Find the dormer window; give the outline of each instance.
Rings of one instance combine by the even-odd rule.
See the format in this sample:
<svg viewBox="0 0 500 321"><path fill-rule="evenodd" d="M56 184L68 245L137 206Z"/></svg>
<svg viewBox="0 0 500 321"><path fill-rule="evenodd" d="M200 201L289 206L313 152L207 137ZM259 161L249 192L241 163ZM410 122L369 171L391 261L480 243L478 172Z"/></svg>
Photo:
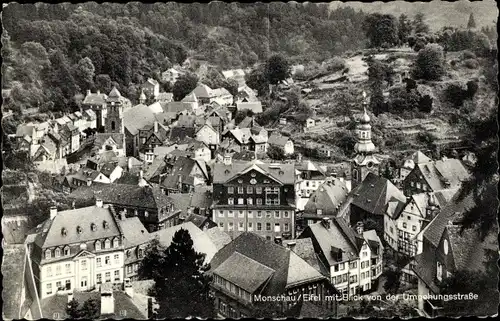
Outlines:
<svg viewBox="0 0 500 321"><path fill-rule="evenodd" d="M70 254L70 250L69 246L65 246L64 249L64 256L69 256Z"/></svg>
<svg viewBox="0 0 500 321"><path fill-rule="evenodd" d="M143 249L139 248L138 249L138 258L142 258L143 254Z"/></svg>
<svg viewBox="0 0 500 321"><path fill-rule="evenodd" d="M98 229L97 228L96 224L92 223L91 226L91 231L94 232Z"/></svg>
<svg viewBox="0 0 500 321"><path fill-rule="evenodd" d="M131 251L129 250L126 251L126 256L129 257L131 256Z"/></svg>
<svg viewBox="0 0 500 321"><path fill-rule="evenodd" d="M103 227L104 229L108 229L109 227L109 225L107 221L103 221Z"/></svg>
<svg viewBox="0 0 500 321"><path fill-rule="evenodd" d="M96 250L101 250L101 241L97 240L99 241L96 241L95 246Z"/></svg>
<svg viewBox="0 0 500 321"><path fill-rule="evenodd" d="M106 239L105 242L105 249L109 249L111 246L111 241L108 239Z"/></svg>
<svg viewBox="0 0 500 321"><path fill-rule="evenodd" d="M83 229L79 226L78 225L76 229L78 234L81 234L83 230L81 230Z"/></svg>
<svg viewBox="0 0 500 321"><path fill-rule="evenodd" d="M322 215L322 209L317 209L317 215Z"/></svg>
<svg viewBox="0 0 500 321"><path fill-rule="evenodd" d="M118 238L115 238L113 241L113 248L115 248L119 247L119 242Z"/></svg>
<svg viewBox="0 0 500 321"><path fill-rule="evenodd" d="M66 236L67 235L67 231L66 228L62 228L61 230L61 234L62 236Z"/></svg>
<svg viewBox="0 0 500 321"><path fill-rule="evenodd" d="M56 258L60 257L61 253L61 252L59 248L56 248L55 252L55 256Z"/></svg>
<svg viewBox="0 0 500 321"><path fill-rule="evenodd" d="M52 257L52 253L50 249L47 249L45 252L45 257L46 259L50 259Z"/></svg>

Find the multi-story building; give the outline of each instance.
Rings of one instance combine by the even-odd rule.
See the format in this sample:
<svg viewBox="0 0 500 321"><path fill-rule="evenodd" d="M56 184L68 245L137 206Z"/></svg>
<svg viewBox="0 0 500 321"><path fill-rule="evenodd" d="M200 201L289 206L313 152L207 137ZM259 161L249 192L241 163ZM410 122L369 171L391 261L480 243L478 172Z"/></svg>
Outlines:
<svg viewBox="0 0 500 321"><path fill-rule="evenodd" d="M295 180L293 164L276 164L257 161L239 163L231 161L231 156L226 155L223 163L215 163L213 173L213 192L214 202L212 206L213 212L212 220L218 224L219 228L230 234L235 235L247 231L256 233L269 239L273 239L277 237L294 238L295 222L295 197L294 184Z"/></svg>
<svg viewBox="0 0 500 321"><path fill-rule="evenodd" d="M124 213L119 213L119 218L118 223L121 228L124 238L124 278L127 278L133 281L138 279L137 273L139 265L145 254L146 248L152 238L150 234L138 218L134 217L125 218Z"/></svg>
<svg viewBox="0 0 500 321"><path fill-rule="evenodd" d="M337 293L334 287L329 283L327 278L298 255L286 247L252 233L244 232L239 236L216 253L210 263L211 267L209 272L213 277L211 288L215 298L214 302L216 311L219 317L239 318L252 317L266 317L297 316L300 306L305 300L300 299L306 295L313 296L318 299L313 302L317 311L328 310L330 317L335 315L336 300L327 301L326 296L333 296ZM296 300L272 302L258 298L279 297L286 296Z"/></svg>
<svg viewBox="0 0 500 321"><path fill-rule="evenodd" d="M103 127L105 122L106 116L106 105L107 95L99 92L99 90L95 93L93 93L89 90L87 90L87 93L82 103L82 106L84 110L90 109L95 113L96 117L96 123L94 128L99 128Z"/></svg>
<svg viewBox="0 0 500 321"><path fill-rule="evenodd" d="M329 268L331 282L339 292L350 296L375 290L377 287L379 278L382 273L382 264L383 246L381 241L374 230L364 231L362 222L357 223L355 230L348 226L346 221L341 218L325 218L320 222L308 226L301 234L298 238L311 238L313 242L315 250L323 264Z"/></svg>
<svg viewBox="0 0 500 321"><path fill-rule="evenodd" d="M403 190L406 196L426 192L432 192L447 189L451 189L460 187L463 181L468 179L470 175L466 168L459 159L447 158L445 157L440 160L433 161L428 158L423 158L416 164L413 169L406 177L403 182Z"/></svg>
<svg viewBox="0 0 500 321"><path fill-rule="evenodd" d="M299 163L295 165L296 173L296 181L295 185L296 197L296 201L297 211L301 211L304 210L304 207L309 200L310 196L315 192L318 187L324 183L326 179L326 175L323 169L319 166L308 160Z"/></svg>
<svg viewBox="0 0 500 321"><path fill-rule="evenodd" d="M34 277L38 292L41 299L55 294L59 292L70 292L74 290L82 291L95 289L101 284L106 282L117 283L123 283L124 252L123 236L117 223L113 207L109 206L104 207L102 201L98 200L94 206L58 212L56 207L51 208L50 218L37 227L33 234L29 235L27 241L33 266Z"/></svg>

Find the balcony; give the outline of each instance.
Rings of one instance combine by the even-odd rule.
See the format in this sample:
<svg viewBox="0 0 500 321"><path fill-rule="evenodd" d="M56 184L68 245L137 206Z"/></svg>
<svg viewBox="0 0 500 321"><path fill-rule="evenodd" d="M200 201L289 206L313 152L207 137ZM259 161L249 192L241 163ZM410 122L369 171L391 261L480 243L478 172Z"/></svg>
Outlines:
<svg viewBox="0 0 500 321"><path fill-rule="evenodd" d="M443 302L438 300L424 300L424 311L427 315L427 316L432 318L437 317L443 315Z"/></svg>

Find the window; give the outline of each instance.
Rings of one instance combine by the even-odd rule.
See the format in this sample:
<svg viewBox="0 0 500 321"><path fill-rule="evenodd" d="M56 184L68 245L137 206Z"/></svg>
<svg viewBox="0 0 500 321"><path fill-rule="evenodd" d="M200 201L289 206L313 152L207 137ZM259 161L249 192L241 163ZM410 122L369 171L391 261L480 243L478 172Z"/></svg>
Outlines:
<svg viewBox="0 0 500 321"><path fill-rule="evenodd" d="M339 269L342 270L346 269L345 268L345 267L344 263L340 263L339 265Z"/></svg>
<svg viewBox="0 0 500 321"><path fill-rule="evenodd" d="M317 209L317 215L322 215L322 209Z"/></svg>
<svg viewBox="0 0 500 321"><path fill-rule="evenodd" d="M106 272L105 275L105 282L111 282L111 272Z"/></svg>
<svg viewBox="0 0 500 321"><path fill-rule="evenodd" d="M257 201L257 205L262 205L262 199L261 198L257 198L256 201Z"/></svg>
<svg viewBox="0 0 500 321"><path fill-rule="evenodd" d="M94 232L96 231L96 226L93 222L91 225L91 231Z"/></svg>
<svg viewBox="0 0 500 321"><path fill-rule="evenodd" d="M47 249L45 252L45 257L46 259L50 259L51 258L51 254L52 254L50 249Z"/></svg>
<svg viewBox="0 0 500 321"><path fill-rule="evenodd" d="M285 232L289 232L289 224L288 223L284 223L284 230Z"/></svg>
<svg viewBox="0 0 500 321"><path fill-rule="evenodd" d="M253 199L251 198L247 198L247 204L249 205L253 205Z"/></svg>
<svg viewBox="0 0 500 321"><path fill-rule="evenodd" d="M393 228L391 225L390 229L390 233L393 234L394 230L393 232Z"/></svg>
<svg viewBox="0 0 500 321"><path fill-rule="evenodd" d="M66 290L70 290L71 288L71 280L66 280L65 284L65 288Z"/></svg>
<svg viewBox="0 0 500 321"><path fill-rule="evenodd" d="M53 314L53 319L56 320L60 318L60 314L56 312L54 313Z"/></svg>
<svg viewBox="0 0 500 321"><path fill-rule="evenodd" d="M243 231L244 229L244 223L243 222L239 222L238 225L238 229L239 231Z"/></svg>
<svg viewBox="0 0 500 321"><path fill-rule="evenodd" d="M262 223L257 223L257 231L261 231L262 229Z"/></svg>
<svg viewBox="0 0 500 321"><path fill-rule="evenodd" d="M114 264L119 264L119 254L115 254L114 257Z"/></svg>
<svg viewBox="0 0 500 321"><path fill-rule="evenodd" d="M228 198L228 205L234 205L234 198Z"/></svg>
<svg viewBox="0 0 500 321"><path fill-rule="evenodd" d="M220 221L219 226L222 230L224 228L224 224L225 223L221 222Z"/></svg>
<svg viewBox="0 0 500 321"><path fill-rule="evenodd" d="M86 260L82 260L81 263L81 269L83 270L87 270L87 262Z"/></svg>
<svg viewBox="0 0 500 321"><path fill-rule="evenodd" d="M62 283L63 282L59 281L57 282L56 283L56 289L58 290L62 288Z"/></svg>
<svg viewBox="0 0 500 321"><path fill-rule="evenodd" d="M229 211L228 213L228 217L234 217L234 212L233 211Z"/></svg>
<svg viewBox="0 0 500 321"><path fill-rule="evenodd" d="M67 245L64 249L64 254L65 256L69 256L70 254L70 249Z"/></svg>
<svg viewBox="0 0 500 321"><path fill-rule="evenodd" d="M275 223L274 230L274 232L279 232L281 231L280 227L280 223Z"/></svg>
<svg viewBox="0 0 500 321"><path fill-rule="evenodd" d="M361 269L364 269L365 267L365 262L361 262Z"/></svg>
<svg viewBox="0 0 500 321"><path fill-rule="evenodd" d="M279 211L275 211L275 216L273 216L277 219L281 218L280 217L280 212Z"/></svg>
<svg viewBox="0 0 500 321"><path fill-rule="evenodd" d="M353 269L357 268L357 262L351 262L350 264L350 268Z"/></svg>
<svg viewBox="0 0 500 321"><path fill-rule="evenodd" d="M96 257L96 263L97 267L101 267L102 265L102 260L99 256L97 259Z"/></svg>
<svg viewBox="0 0 500 321"><path fill-rule="evenodd" d="M109 249L111 246L111 241L108 239L106 239L105 242L105 249Z"/></svg>
<svg viewBox="0 0 500 321"><path fill-rule="evenodd" d="M52 285L51 283L47 283L46 286L46 293L49 294L47 295L52 294Z"/></svg>
<svg viewBox="0 0 500 321"><path fill-rule="evenodd" d="M405 221L403 224L403 228L407 228L407 224Z"/></svg>
<svg viewBox="0 0 500 321"><path fill-rule="evenodd" d="M238 205L243 205L244 203L244 199L242 198L238 198Z"/></svg>
<svg viewBox="0 0 500 321"><path fill-rule="evenodd" d="M125 310L120 310L120 316L121 316L125 317L127 315L127 311Z"/></svg>
<svg viewBox="0 0 500 321"><path fill-rule="evenodd" d="M407 219L410 220L411 220L411 216L407 216Z"/></svg>
<svg viewBox="0 0 500 321"><path fill-rule="evenodd" d="M252 222L248 222L248 229L249 231L253 231L253 223Z"/></svg>
<svg viewBox="0 0 500 321"><path fill-rule="evenodd" d="M256 194L262 194L262 187L256 187Z"/></svg>
<svg viewBox="0 0 500 321"><path fill-rule="evenodd" d="M436 276L439 281L443 280L442 279L443 270L442 266L440 262L437 262L437 274Z"/></svg>
<svg viewBox="0 0 500 321"><path fill-rule="evenodd" d="M271 211L267 211L266 214L266 218L271 218L272 216L272 215Z"/></svg>
<svg viewBox="0 0 500 321"><path fill-rule="evenodd" d="M241 186L239 186L238 189L238 194L244 194L244 188Z"/></svg>
<svg viewBox="0 0 500 321"><path fill-rule="evenodd" d="M252 186L248 186L247 189L247 194L252 194L253 192L253 187Z"/></svg>
<svg viewBox="0 0 500 321"><path fill-rule="evenodd" d="M257 216L258 218L262 218L262 211L257 211Z"/></svg>
<svg viewBox="0 0 500 321"><path fill-rule="evenodd" d="M114 280L116 281L120 281L120 274L119 270L115 270L114 273Z"/></svg>
<svg viewBox="0 0 500 321"><path fill-rule="evenodd" d="M56 265L56 275L60 275L62 274L61 269L61 265L57 264L59 265Z"/></svg>
<svg viewBox="0 0 500 321"><path fill-rule="evenodd" d="M412 225L412 231L415 232L416 232L417 228L415 225Z"/></svg>
<svg viewBox="0 0 500 321"><path fill-rule="evenodd" d="M253 218L253 212L252 211L248 211L248 216L249 218Z"/></svg>
<svg viewBox="0 0 500 321"><path fill-rule="evenodd" d="M66 274L70 274L71 272L71 264L67 263L66 265L65 263L65 272Z"/></svg>
<svg viewBox="0 0 500 321"><path fill-rule="evenodd" d="M234 187L228 187L228 194L234 194Z"/></svg>
<svg viewBox="0 0 500 321"><path fill-rule="evenodd" d="M229 222L228 227L228 231L233 231L234 227L234 226L233 222Z"/></svg>
<svg viewBox="0 0 500 321"><path fill-rule="evenodd" d="M109 265L110 263L110 256L105 256L105 265Z"/></svg>
<svg viewBox="0 0 500 321"><path fill-rule="evenodd" d="M220 217L224 217L224 212L223 211L219 211L218 217L219 216Z"/></svg>
<svg viewBox="0 0 500 321"><path fill-rule="evenodd" d="M96 277L96 280L97 284L101 284L102 282L102 274L100 273L98 273Z"/></svg>
<svg viewBox="0 0 500 321"><path fill-rule="evenodd" d="M143 249L139 248L138 251L138 257L141 258L143 257Z"/></svg>
<svg viewBox="0 0 500 321"><path fill-rule="evenodd" d="M289 212L287 211L285 211L283 217L285 218L289 218Z"/></svg>
<svg viewBox="0 0 500 321"><path fill-rule="evenodd" d="M238 217L243 218L244 216L244 211L240 210L239 212L238 210Z"/></svg>
<svg viewBox="0 0 500 321"><path fill-rule="evenodd" d="M55 256L56 258L60 257L61 252L59 248L56 248L55 252Z"/></svg>
<svg viewBox="0 0 500 321"><path fill-rule="evenodd" d="M81 287L86 287L87 285L87 277L85 276L83 276L81 280Z"/></svg>
<svg viewBox="0 0 500 321"><path fill-rule="evenodd" d="M47 277L52 277L52 267L50 266L48 266L46 270Z"/></svg>

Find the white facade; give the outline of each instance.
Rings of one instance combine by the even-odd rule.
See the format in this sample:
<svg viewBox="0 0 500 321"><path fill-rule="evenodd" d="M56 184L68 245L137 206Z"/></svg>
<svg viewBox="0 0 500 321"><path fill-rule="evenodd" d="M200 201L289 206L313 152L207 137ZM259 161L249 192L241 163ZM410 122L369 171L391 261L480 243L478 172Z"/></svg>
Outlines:
<svg viewBox="0 0 500 321"><path fill-rule="evenodd" d="M294 145L292 140L288 140L284 147L284 154L286 155L290 155L294 153Z"/></svg>
<svg viewBox="0 0 500 321"><path fill-rule="evenodd" d="M196 134L196 140L200 141L208 145L219 145L220 143L220 137L218 132L211 127L207 125L203 125L198 131Z"/></svg>
<svg viewBox="0 0 500 321"><path fill-rule="evenodd" d="M194 159L201 160L202 160L206 163L208 163L211 159L211 152L209 148L205 146L199 148L194 151Z"/></svg>
<svg viewBox="0 0 500 321"><path fill-rule="evenodd" d="M303 211L305 206L309 200L310 196L325 182L324 178L317 180L309 179L311 180L298 178L296 181L295 187L297 208L298 211Z"/></svg>

